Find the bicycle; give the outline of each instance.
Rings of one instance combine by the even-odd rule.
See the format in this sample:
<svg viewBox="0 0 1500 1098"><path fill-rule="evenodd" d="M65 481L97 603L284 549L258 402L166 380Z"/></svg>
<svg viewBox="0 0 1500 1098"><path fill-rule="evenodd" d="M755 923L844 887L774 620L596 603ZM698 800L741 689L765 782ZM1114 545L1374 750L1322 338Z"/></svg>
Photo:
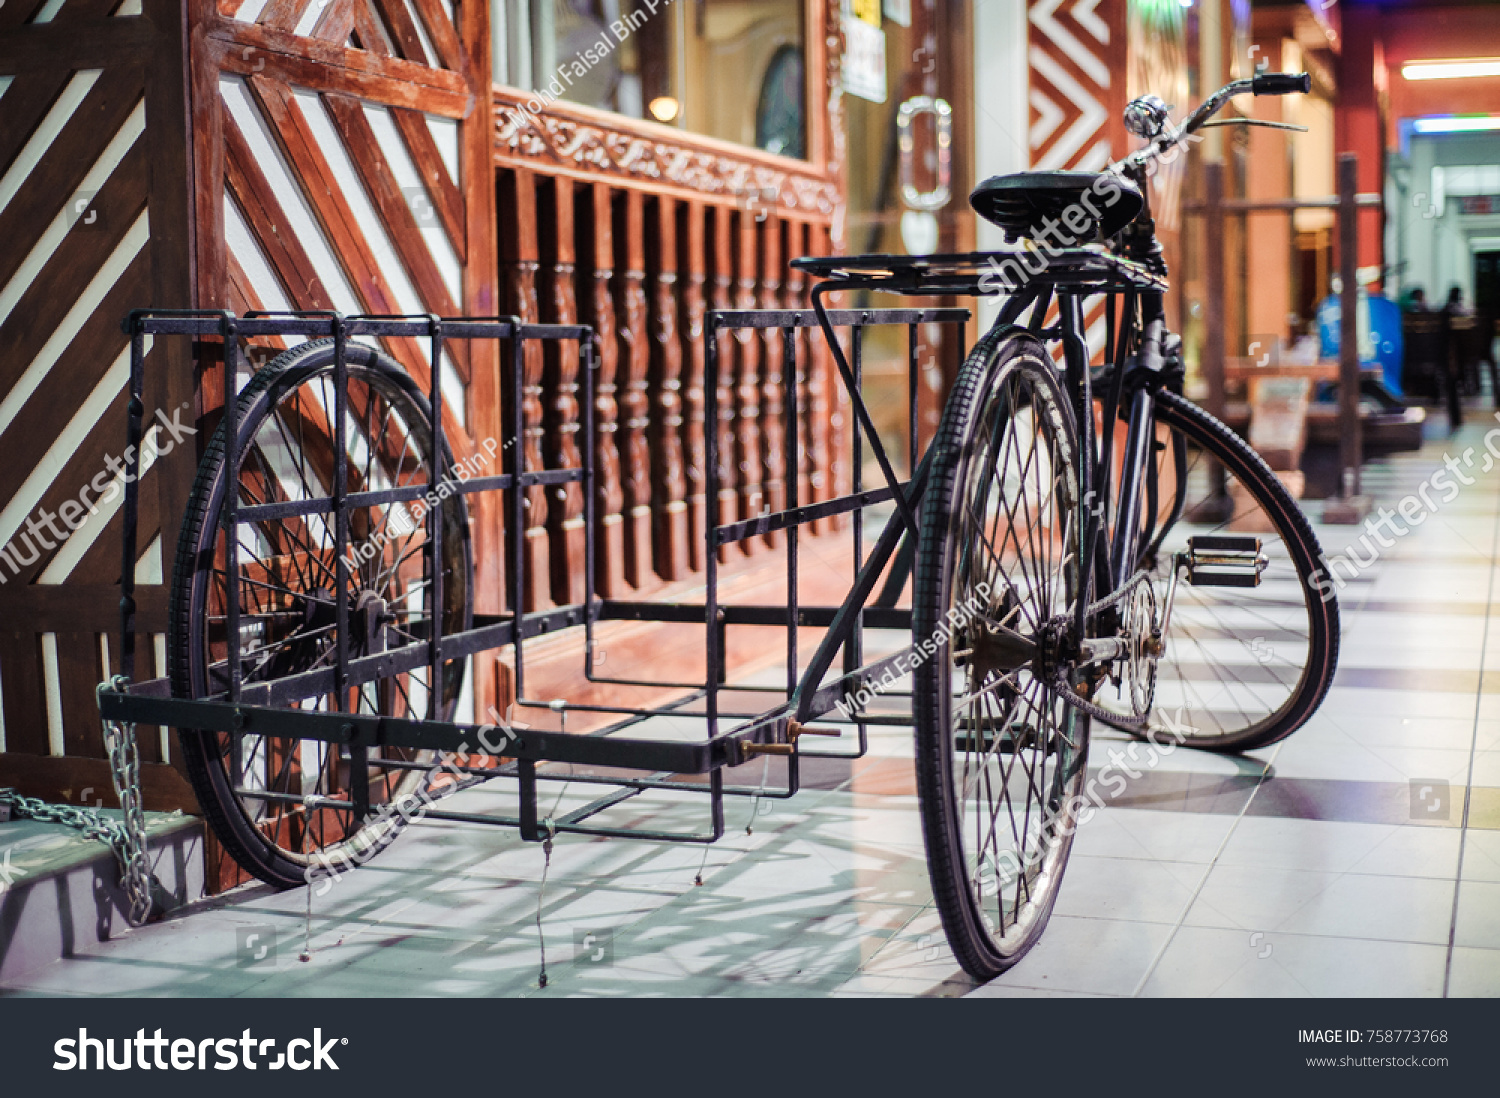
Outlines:
<svg viewBox="0 0 1500 1098"><path fill-rule="evenodd" d="M1326 692L1337 656L1337 604L1312 598L1317 542L1295 503L1244 441L1182 397L1180 344L1162 322L1164 273L1142 190L1146 152L1101 173L1027 173L982 184L973 200L1016 236L1029 236L1103 180L1091 233L1114 246L1063 247L1007 304L961 367L936 437L905 482L897 477L860 394L860 338L872 324L902 324L914 349L920 324L964 323L965 309L829 310L828 294L853 287L920 295L984 292L992 255L797 259L819 277L809 310L710 311L705 321L705 422L719 424L719 343L729 332L782 339L784 377L797 377L800 329L822 328L854 412L852 492L804 501L790 475L783 509L723 522L718 431L705 437L705 578L701 601L628 600L595 593L595 335L587 326L525 324L519 319L136 310L125 321L132 348L122 558L122 679L99 689L102 718L179 728L188 776L220 845L247 872L279 889L309 884L364 864L416 818L511 827L549 852L558 833L709 844L724 835L726 798L792 797L802 758L863 755L869 726L914 724L920 811L935 899L957 960L975 978L989 978L1018 961L1044 931L1087 800L1090 726L1095 717L1139 736L1234 752L1276 741L1304 722ZM143 368L147 336L217 340L224 353L224 417L205 448L178 538L168 605L166 674L135 683L138 450L146 417ZM496 468L458 462L440 414L445 346L468 340L496 340L509 364ZM570 485L583 494L584 591L581 603L526 609L528 497ZM524 453L524 353L539 340L578 361L581 463ZM600 674L595 630L608 621L674 623L703 630L703 681L666 683ZM591 683L672 687L681 697L652 707L535 698L526 693L526 641L581 629L584 673ZM798 603L798 529L849 514L857 573L838 607ZM725 546L778 533L786 558L786 605L733 604L720 598L717 558ZM477 610L469 516L487 504L504 517L505 611ZM1263 75L1227 87L1174 131L1159 100L1132 103L1135 124L1159 154L1239 91L1296 91L1307 78ZM475 721L463 698L469 658L507 648L516 715ZM729 675L727 629L785 628L785 684ZM693 831L598 819L646 793L706 795L708 827ZM1256 682L1224 681L1206 698L1204 675L1222 681L1229 648L1259 639L1275 649ZM449 809L443 797L497 778L515 782L504 814ZM1081 303L1104 294L1108 312L1106 368L1091 373ZM242 341L259 336L304 339L239 384ZM430 340L425 385L367 341ZM784 469L798 469L802 414L795 384L784 405ZM777 760L786 788L728 781L730 768ZM869 704L882 687L911 675L911 714ZM860 537L864 510L890 502L895 512L866 555ZM901 630L912 643L866 659L864 629ZM651 733L659 716L704 724L702 738ZM854 752L811 749L809 736L856 732ZM859 479L861 437L887 482L867 489ZM799 627L824 630L811 658L799 657ZM1180 717L1166 730L1151 714L1172 704ZM1116 419L1126 420L1122 460L1114 462ZM782 694L760 710L733 701ZM1247 516L1266 529L1261 537L1237 530ZM567 730L568 713L603 726ZM835 329L852 332L850 362ZM1062 346L1061 372L1046 344ZM1044 323L1055 296L1060 321Z"/></svg>
<svg viewBox="0 0 1500 1098"><path fill-rule="evenodd" d="M861 289L914 295L991 292L1002 275L1011 291L996 321L960 368L924 468L914 559L914 638L934 641L913 682L918 790L932 887L949 942L966 972L986 980L1012 966L1035 944L1050 917L1076 829L1099 800L1086 771L1092 719L1156 744L1235 753L1275 743L1303 725L1326 696L1338 660L1338 608L1329 585L1316 582L1321 548L1302 511L1274 473L1238 435L1185 397L1181 339L1165 329L1166 271L1145 187L1150 162L1183 144L1234 95L1306 92L1307 75L1262 73L1222 88L1174 128L1160 98L1145 95L1127 106L1126 124L1147 145L1101 172L1027 172L988 179L969 198L977 213L1032 246L1030 252L836 258L798 262L828 280L818 290ZM1083 320L1085 298L1104 295L1107 320L1103 369L1092 371ZM946 628L958 607L984 606L962 630ZM1055 294L1058 322L1044 324ZM1117 456L1116 421L1126 424ZM1047 350L1060 344L1061 369ZM1021 262L1028 277L1011 285Z"/></svg>

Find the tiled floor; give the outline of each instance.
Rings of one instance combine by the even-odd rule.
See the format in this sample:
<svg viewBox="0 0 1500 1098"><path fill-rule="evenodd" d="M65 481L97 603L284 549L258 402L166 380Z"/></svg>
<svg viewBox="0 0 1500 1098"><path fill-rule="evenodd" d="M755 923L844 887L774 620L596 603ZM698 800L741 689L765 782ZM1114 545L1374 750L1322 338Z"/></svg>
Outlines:
<svg viewBox="0 0 1500 1098"><path fill-rule="evenodd" d="M790 801L731 801L727 840L706 848L560 837L545 872L543 851L501 830L423 822L371 865L338 881L324 895L282 894L251 887L27 977L13 992L46 994L341 995L726 995L1489 996L1500 994L1500 685L1500 542L1500 469L1483 470L1489 413L1476 409L1468 429L1369 467L1364 486L1385 507L1420 489L1443 462L1473 449L1470 483L1413 529L1342 591L1343 660L1324 709L1288 742L1237 760L1173 751L1081 830L1056 912L1042 942L1018 967L983 988L963 977L944 943L926 877L905 731L878 732L869 759L809 768L811 787ZM701 802L649 793L615 810L618 821L701 827ZM1318 527L1329 555L1344 551L1357 529ZM480 789L461 795L471 811L504 804L505 795ZM539 990L539 921L545 938L550 984ZM1100 729L1099 753L1126 742Z"/></svg>

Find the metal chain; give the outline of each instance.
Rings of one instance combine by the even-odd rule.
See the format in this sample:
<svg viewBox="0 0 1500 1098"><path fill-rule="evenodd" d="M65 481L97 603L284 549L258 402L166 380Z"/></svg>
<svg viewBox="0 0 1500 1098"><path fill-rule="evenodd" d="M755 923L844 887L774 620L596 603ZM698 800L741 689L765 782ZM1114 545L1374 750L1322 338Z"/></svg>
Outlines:
<svg viewBox="0 0 1500 1098"><path fill-rule="evenodd" d="M1068 682L1065 669L1059 669L1054 678L1052 686L1065 703L1096 719L1134 726L1145 726L1149 721L1149 700L1145 713L1133 713L1129 716L1103 708L1077 693L1072 684ZM1150 582L1150 572L1142 569L1109 595L1087 607L1086 616L1091 616L1121 601L1130 595L1139 584Z"/></svg>
<svg viewBox="0 0 1500 1098"><path fill-rule="evenodd" d="M117 821L97 810L50 803L21 795L10 788L0 788L0 804L9 804L17 817L59 824L78 830L88 839L109 844L121 868L121 881L129 902L127 918L132 927L146 924L154 908L153 887L161 888L152 873L146 846L146 826L141 802L139 757L134 724L107 720L103 722L104 741L110 765L112 783L122 808L122 819ZM98 690L123 690L128 682L118 675L111 682L99 684Z"/></svg>

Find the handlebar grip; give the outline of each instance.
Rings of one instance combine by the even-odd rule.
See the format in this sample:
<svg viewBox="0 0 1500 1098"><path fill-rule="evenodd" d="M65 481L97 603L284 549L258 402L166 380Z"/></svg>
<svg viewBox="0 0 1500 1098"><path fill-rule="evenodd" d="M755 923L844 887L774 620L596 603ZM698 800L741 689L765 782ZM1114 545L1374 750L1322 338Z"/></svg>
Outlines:
<svg viewBox="0 0 1500 1098"><path fill-rule="evenodd" d="M1311 89L1310 75L1305 72L1300 74L1282 73L1259 73L1254 76L1252 82L1252 90L1254 95L1280 95L1298 93L1309 93Z"/></svg>

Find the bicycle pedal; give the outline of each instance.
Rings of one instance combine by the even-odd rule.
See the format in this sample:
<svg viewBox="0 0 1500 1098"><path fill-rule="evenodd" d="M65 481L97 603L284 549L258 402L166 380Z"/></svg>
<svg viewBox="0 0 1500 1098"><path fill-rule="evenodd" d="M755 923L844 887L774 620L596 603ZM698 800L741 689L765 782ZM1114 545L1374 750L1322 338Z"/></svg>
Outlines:
<svg viewBox="0 0 1500 1098"><path fill-rule="evenodd" d="M1258 554L1262 547L1261 539L1253 536L1195 535L1187 539L1190 552L1205 553L1239 553Z"/></svg>
<svg viewBox="0 0 1500 1098"><path fill-rule="evenodd" d="M1188 551L1178 555L1180 565L1185 569L1187 582L1194 587L1226 587L1249 588L1258 586L1269 560L1262 552L1262 541L1257 537L1249 536L1199 535L1188 538Z"/></svg>

